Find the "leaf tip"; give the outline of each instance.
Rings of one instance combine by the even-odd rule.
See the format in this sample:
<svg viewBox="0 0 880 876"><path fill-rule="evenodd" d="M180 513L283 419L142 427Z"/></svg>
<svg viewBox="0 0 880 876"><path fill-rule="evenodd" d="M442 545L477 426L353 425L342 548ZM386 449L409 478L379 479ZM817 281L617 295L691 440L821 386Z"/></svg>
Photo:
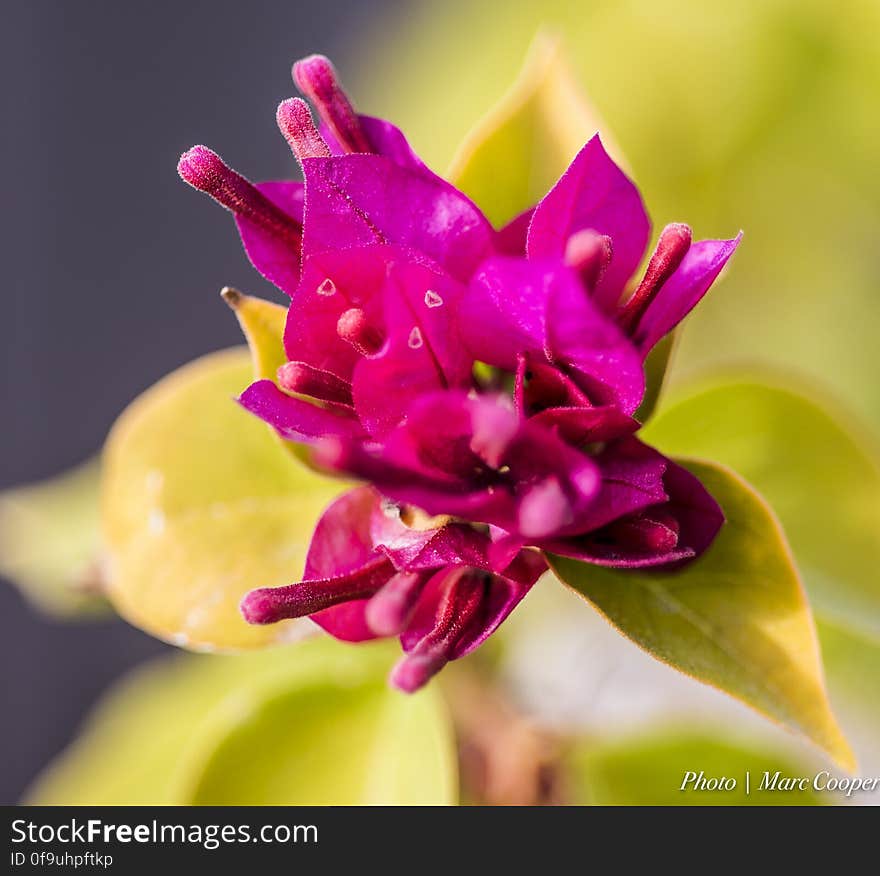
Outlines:
<svg viewBox="0 0 880 876"><path fill-rule="evenodd" d="M245 297L240 291L232 287L226 286L221 290L220 295L225 302L233 311L237 311Z"/></svg>

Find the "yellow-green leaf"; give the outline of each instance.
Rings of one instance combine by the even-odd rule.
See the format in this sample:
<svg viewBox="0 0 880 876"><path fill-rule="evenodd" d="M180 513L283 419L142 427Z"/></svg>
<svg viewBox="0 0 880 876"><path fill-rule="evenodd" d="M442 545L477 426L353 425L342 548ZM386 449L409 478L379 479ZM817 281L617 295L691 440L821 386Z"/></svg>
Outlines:
<svg viewBox="0 0 880 876"><path fill-rule="evenodd" d="M794 390L750 380L730 380L686 397L663 410L645 429L645 439L667 452L711 458L736 469L766 497L782 521L817 613L876 637L880 636L880 452L834 404L819 406Z"/></svg>
<svg viewBox="0 0 880 876"><path fill-rule="evenodd" d="M91 715L76 740L44 771L27 794L27 802L38 805L158 805L171 803L175 772L190 739L207 710L221 700L231 681L226 670L233 659L251 660L251 655L242 658L177 655L163 658L133 672L108 693Z"/></svg>
<svg viewBox="0 0 880 876"><path fill-rule="evenodd" d="M61 475L42 482L8 490L0 494L0 573L16 584L27 598L49 613L66 616L99 611L107 606L100 594L98 486L98 464L91 461Z"/></svg>
<svg viewBox="0 0 880 876"><path fill-rule="evenodd" d="M220 294L235 314L249 347L255 379L269 379L276 383L278 370L287 360L283 340L287 311L284 307L266 300L244 294L227 286ZM309 467L314 468L308 448L304 445L284 440L267 424L271 433L284 449L301 463Z"/></svg>
<svg viewBox="0 0 880 876"><path fill-rule="evenodd" d="M686 731L666 731L619 741L578 745L570 754L567 773L572 790L572 803L594 805L818 805L837 801L831 793L824 799L811 789L784 791L761 790L761 784L765 770L771 777L778 771L786 777L811 776L810 768L752 742L734 741ZM722 778L735 781L734 787L718 786L717 780Z"/></svg>
<svg viewBox="0 0 880 876"><path fill-rule="evenodd" d="M239 724L250 715L260 715L277 699L297 700L297 690L307 691L285 726L266 728L267 736L254 735L258 751L265 752L271 734L310 735L318 740L339 732L339 716L357 712L363 723L347 726L353 750L371 743L375 768L390 777L397 776L398 802L452 803L456 794L456 773L450 724L436 692L430 691L408 710L393 713L376 699L376 715L363 695L369 685L377 689L395 656L393 647L383 644L354 648L323 636L294 646L235 656L179 655L157 661L137 671L117 685L93 713L79 737L45 771L26 796L29 803L45 805L153 805L191 802L191 793L227 733L239 733ZM359 775L345 771L347 761L328 765L328 772L301 773L294 785L303 800L316 802L327 795L336 803L359 798L365 792ZM257 775L237 768L228 778L227 799L233 803L271 803L251 779ZM403 747L402 755L368 734L366 728L381 730ZM309 697L334 699L324 710L307 710ZM283 754L287 739L279 747Z"/></svg>
<svg viewBox="0 0 880 876"><path fill-rule="evenodd" d="M277 370L287 361L283 340L287 311L284 307L273 302L244 294L227 286L220 294L235 314L250 349L255 379L276 379Z"/></svg>
<svg viewBox="0 0 880 876"><path fill-rule="evenodd" d="M681 571L667 574L604 569L559 557L550 558L552 567L561 580L587 599L618 628L653 656L699 680L710 683L814 742L847 770L854 766L853 756L828 704L814 622L780 524L762 498L732 471L710 463L686 461L687 466L721 504L727 521L709 551Z"/></svg>
<svg viewBox="0 0 880 876"><path fill-rule="evenodd" d="M246 624L237 609L241 597L253 587L287 584L299 578L313 527L323 508L341 491L340 483L296 465L260 421L239 407L234 399L251 380L251 367L246 349L237 349L208 355L172 373L137 399L121 416L111 431L103 456L102 519L107 556L105 567L109 598L125 618L156 636L192 648L245 648L288 639L299 626L294 620L262 628Z"/></svg>
<svg viewBox="0 0 880 876"><path fill-rule="evenodd" d="M619 161L619 152L610 139L596 112L581 93L556 40L540 34L533 43L527 60L516 82L498 104L469 134L458 151L448 174L449 178L478 204L492 222L501 225L536 203L553 185L577 152L593 134L602 128L604 145Z"/></svg>
<svg viewBox="0 0 880 876"><path fill-rule="evenodd" d="M327 682L279 689L274 695L255 701L246 698L230 703L225 713L217 718L215 745L209 746L205 759L192 763L192 775L182 782L181 802L203 805L420 805L453 803L455 795L455 760L446 721L435 687L406 698L388 687L384 679L373 676L360 684Z"/></svg>

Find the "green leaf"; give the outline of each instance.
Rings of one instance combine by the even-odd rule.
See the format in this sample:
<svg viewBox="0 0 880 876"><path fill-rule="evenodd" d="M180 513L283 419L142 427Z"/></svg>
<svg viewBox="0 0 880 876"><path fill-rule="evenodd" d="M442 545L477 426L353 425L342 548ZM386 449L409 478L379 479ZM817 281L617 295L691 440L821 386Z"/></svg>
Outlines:
<svg viewBox="0 0 880 876"><path fill-rule="evenodd" d="M880 697L876 696L880 688L880 644L877 640L861 636L850 629L821 621L818 626L829 683L833 696L842 702L846 702L873 716L868 726L874 731L874 743L880 750L880 739L876 735L876 730L880 723Z"/></svg>
<svg viewBox="0 0 880 876"><path fill-rule="evenodd" d="M880 633L880 454L833 404L820 407L795 391L750 380L729 381L697 392L663 410L645 430L645 439L666 452L700 456L719 461L738 471L766 497L783 523L817 613L878 638Z"/></svg>
<svg viewBox="0 0 880 876"><path fill-rule="evenodd" d="M824 802L834 802L833 794L823 798L813 790L771 791L759 789L764 771L768 771L771 777L779 770L784 777L812 776L809 768L754 743L720 739L683 730L679 732L667 730L661 733L605 744L581 744L572 751L568 761L568 775L574 803L594 805L820 805ZM703 771L705 779L720 778L736 779L736 786L730 790L695 790L693 778L682 791L682 784L687 774ZM746 790L746 771L750 773L748 794Z"/></svg>
<svg viewBox="0 0 880 876"><path fill-rule="evenodd" d="M556 40L540 34L533 43L527 60L516 82L498 104L468 135L454 158L448 177L478 204L492 222L498 225L508 221L537 202L553 185L585 142L603 126L597 114L580 92ZM603 133L604 145L615 153L619 152Z"/></svg>
<svg viewBox="0 0 880 876"><path fill-rule="evenodd" d="M357 685L324 683L284 688L258 702L247 700L231 703L225 713L217 719L216 742L204 759L195 763L191 779L185 781L181 802L203 805L423 805L453 802L455 760L444 716L434 688L407 698L389 688L383 678L373 678Z"/></svg>
<svg viewBox="0 0 880 876"><path fill-rule="evenodd" d="M44 482L11 489L0 494L0 573L16 584L25 596L46 612L62 616L93 613L105 609L106 603L100 595L100 574L98 564L100 544L98 498L98 465L94 460Z"/></svg>
<svg viewBox="0 0 880 876"><path fill-rule="evenodd" d="M192 736L207 711L223 698L231 682L227 669L233 659L251 660L251 656L241 658L176 655L158 660L133 672L111 690L88 718L77 739L40 775L27 795L27 802L38 805L158 805L172 802L174 774Z"/></svg>
<svg viewBox="0 0 880 876"><path fill-rule="evenodd" d="M213 754L229 732L240 738L241 726L251 716L268 714L276 700L289 702L288 723L253 732L254 748L226 779L225 794L230 803L271 803L268 783L259 784L259 770L242 768L248 757L263 756L278 743L279 771L289 768L283 756L296 740L333 738L341 742L341 722L355 714L362 723L345 725L352 751L340 762L301 771L290 787L307 803L329 798L335 803L366 797L360 774L346 772L346 763L356 763L363 748L370 747L378 783L366 791L398 803L414 802L453 803L456 795L456 771L450 723L435 690L394 712L378 695L369 701L364 691L378 688L393 658L393 648L384 643L355 648L322 636L294 646L237 656L180 655L162 659L131 674L110 693L94 712L77 740L43 773L27 796L28 803L47 805L155 805L191 802L191 789L202 784L202 771L216 762ZM309 751L297 750L291 755L309 760ZM324 709L308 709L312 701L324 702ZM384 739L372 738L371 731L386 733ZM392 740L400 746L400 753L388 745ZM205 781L217 781L213 773Z"/></svg>
<svg viewBox="0 0 880 876"><path fill-rule="evenodd" d="M106 571L108 595L121 614L136 625L175 644L200 649L252 647L291 638L301 622L289 621L265 627L247 625L237 609L242 596L253 587L284 585L299 578L313 527L322 510L342 489L340 483L295 465L262 423L239 407L233 400L251 380L251 366L244 348L208 355L172 373L140 397L124 412L112 429L103 455L102 520L107 554Z"/></svg>
<svg viewBox="0 0 880 876"><path fill-rule="evenodd" d="M762 498L730 470L709 463L686 461L684 465L700 479L724 509L727 521L708 552L679 572L667 574L604 569L561 557L551 557L551 566L562 581L588 599L618 629L653 656L697 679L713 685L814 742L847 770L854 766L852 753L831 711L824 686L821 663L811 612L780 526Z"/></svg>

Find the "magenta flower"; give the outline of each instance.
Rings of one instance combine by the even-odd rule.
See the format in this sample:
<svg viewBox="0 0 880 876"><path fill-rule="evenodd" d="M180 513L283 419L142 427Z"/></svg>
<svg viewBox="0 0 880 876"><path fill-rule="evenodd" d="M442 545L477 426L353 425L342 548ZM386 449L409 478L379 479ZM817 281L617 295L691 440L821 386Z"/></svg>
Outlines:
<svg viewBox="0 0 880 876"><path fill-rule="evenodd" d="M724 521L721 510L695 477L637 439L636 412L645 393L644 357L698 303L733 252L740 239L693 242L687 225L664 228L641 282L631 283L651 235L649 221L636 188L593 137L542 202L497 232L468 198L425 166L393 124L355 113L327 59L314 56L294 65L294 80L318 111L320 128L302 99L283 101L276 119L302 169L305 182L249 183L203 146L191 150L180 159L180 175L232 211L253 265L291 297L284 342L288 360L274 380L257 380L240 397L242 405L272 425L284 439L308 444L317 465L368 482L334 501L315 529L302 582L252 591L241 604L244 617L254 624L307 615L333 635L351 641L398 634L406 655L391 677L402 690L415 690L450 660L470 652L495 630L545 570L544 550L607 566L675 568L706 550Z"/></svg>
<svg viewBox="0 0 880 876"><path fill-rule="evenodd" d="M416 690L451 659L466 655L484 641L508 615L547 567L538 553L523 550L500 570L489 560L489 536L468 525L447 519L427 521L424 528L403 523L401 506L382 499L372 487L359 487L343 495L328 508L316 528L308 554L303 581L292 586L251 591L241 606L246 619L254 623L269 623L306 614L338 639L357 642L381 636L399 635L406 655L391 675L393 683L405 691Z"/></svg>

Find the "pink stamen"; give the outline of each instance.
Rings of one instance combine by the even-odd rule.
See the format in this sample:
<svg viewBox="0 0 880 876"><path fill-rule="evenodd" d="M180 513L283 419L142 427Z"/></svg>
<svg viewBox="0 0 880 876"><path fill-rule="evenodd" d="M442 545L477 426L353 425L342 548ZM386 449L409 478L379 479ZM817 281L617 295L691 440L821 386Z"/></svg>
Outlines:
<svg viewBox="0 0 880 876"><path fill-rule="evenodd" d="M646 269L644 277L639 286L618 312L618 322L628 333L633 331L647 308L654 299L664 284L680 265L691 245L692 235L690 227L681 223L673 223L664 228Z"/></svg>
<svg viewBox="0 0 880 876"><path fill-rule="evenodd" d="M300 90L315 106L322 120L331 130L346 152L353 153L370 153L374 151L362 126L359 118L341 85L330 61L322 55L312 55L295 63L293 67L293 79Z"/></svg>
<svg viewBox="0 0 880 876"><path fill-rule="evenodd" d="M276 114L276 119L279 129L296 157L301 163L304 159L329 157L332 153L315 126L308 105L301 98L293 98L280 102Z"/></svg>
<svg viewBox="0 0 880 876"><path fill-rule="evenodd" d="M571 504L556 477L550 477L528 488L521 497L518 512L519 529L524 536L535 539L551 534L571 522L572 516Z"/></svg>
<svg viewBox="0 0 880 876"><path fill-rule="evenodd" d="M216 153L204 146L194 146L182 155L178 164L178 171L182 179L195 188L205 193L236 215L250 220L275 236L299 245L302 237L302 225L275 205L249 181L226 165Z"/></svg>
<svg viewBox="0 0 880 876"><path fill-rule="evenodd" d="M303 617L324 609L349 601L368 598L377 592L395 572L388 558L379 557L351 572L332 578L302 581L296 584L273 588L261 588L250 591L241 602L240 609L247 623L263 625L291 618Z"/></svg>
<svg viewBox="0 0 880 876"><path fill-rule="evenodd" d="M286 391L309 396L324 401L337 403L351 407L353 403L351 384L334 374L303 362L288 362L279 368L277 374L279 386Z"/></svg>
<svg viewBox="0 0 880 876"><path fill-rule="evenodd" d="M412 616L417 601L432 571L426 572L398 573L368 601L366 608L366 621L371 630L378 636L393 636L402 633L406 628Z"/></svg>
<svg viewBox="0 0 880 876"><path fill-rule="evenodd" d="M613 254L612 239L606 235L601 235L591 230L582 230L571 236L567 243L565 253L565 261L568 266L577 271L586 287L592 290L601 279L611 261Z"/></svg>
<svg viewBox="0 0 880 876"><path fill-rule="evenodd" d="M472 622L477 618L487 592L488 574L461 568L450 573L450 580L438 604L433 627L393 669L390 679L392 684L407 693L413 692L422 686L452 659L456 646Z"/></svg>
<svg viewBox="0 0 880 876"><path fill-rule="evenodd" d="M340 338L347 341L360 353L365 356L371 356L376 354L384 344L384 339L380 331L369 324L365 312L359 308L350 308L341 315L337 324L337 332Z"/></svg>

